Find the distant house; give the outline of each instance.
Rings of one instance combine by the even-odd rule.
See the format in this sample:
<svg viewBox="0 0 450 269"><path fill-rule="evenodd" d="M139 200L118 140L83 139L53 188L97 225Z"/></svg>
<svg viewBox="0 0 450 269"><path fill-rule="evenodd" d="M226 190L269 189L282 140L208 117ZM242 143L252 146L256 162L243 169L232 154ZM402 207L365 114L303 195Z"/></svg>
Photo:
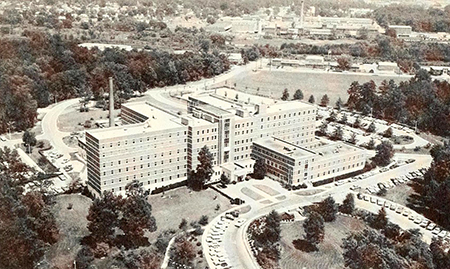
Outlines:
<svg viewBox="0 0 450 269"><path fill-rule="evenodd" d="M397 63L393 62L379 62L378 65L378 70L381 71L397 71L398 69Z"/></svg>
<svg viewBox="0 0 450 269"><path fill-rule="evenodd" d="M401 25L391 25L390 24L389 29L395 30L396 32L397 37L410 37L412 33L412 28L411 26Z"/></svg>

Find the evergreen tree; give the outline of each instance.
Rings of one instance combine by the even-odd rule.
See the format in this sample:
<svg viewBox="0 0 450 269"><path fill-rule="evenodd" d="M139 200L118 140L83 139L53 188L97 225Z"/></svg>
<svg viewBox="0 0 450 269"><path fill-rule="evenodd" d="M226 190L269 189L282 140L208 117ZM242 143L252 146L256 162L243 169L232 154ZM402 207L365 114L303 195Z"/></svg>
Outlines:
<svg viewBox="0 0 450 269"><path fill-rule="evenodd" d="M259 179L263 179L265 176L267 172L267 169L266 164L263 159L257 159L255 162L253 169L253 174L254 178Z"/></svg>
<svg viewBox="0 0 450 269"><path fill-rule="evenodd" d="M334 199L330 196L325 199L319 203L317 207L317 211L323 218L325 222L331 222L335 220L336 219L336 215L338 211L338 205L336 204Z"/></svg>
<svg viewBox="0 0 450 269"><path fill-rule="evenodd" d="M303 226L305 233L305 240L309 243L314 247L316 247L319 243L323 241L324 237L325 230L324 229L324 221L322 216L318 213L314 211L312 211L308 216L303 225Z"/></svg>
<svg viewBox="0 0 450 269"><path fill-rule="evenodd" d="M321 99L320 106L325 107L329 104L330 101L328 96L326 93Z"/></svg>
<svg viewBox="0 0 450 269"><path fill-rule="evenodd" d="M382 141L381 144L377 145L376 150L376 154L373 159L377 165L384 166L388 165L394 155L394 151L392 143L388 141Z"/></svg>
<svg viewBox="0 0 450 269"><path fill-rule="evenodd" d="M314 104L315 103L315 99L313 95L311 95L308 100L309 103Z"/></svg>
<svg viewBox="0 0 450 269"><path fill-rule="evenodd" d="M298 88L294 94L293 99L294 100L302 100L304 97L303 92L299 89Z"/></svg>
<svg viewBox="0 0 450 269"><path fill-rule="evenodd" d="M287 88L285 88L282 94L281 100L286 101L289 99L289 92Z"/></svg>
<svg viewBox="0 0 450 269"><path fill-rule="evenodd" d="M352 214L355 208L354 195L350 193L348 193L342 204L339 209L340 211L341 212L345 214Z"/></svg>

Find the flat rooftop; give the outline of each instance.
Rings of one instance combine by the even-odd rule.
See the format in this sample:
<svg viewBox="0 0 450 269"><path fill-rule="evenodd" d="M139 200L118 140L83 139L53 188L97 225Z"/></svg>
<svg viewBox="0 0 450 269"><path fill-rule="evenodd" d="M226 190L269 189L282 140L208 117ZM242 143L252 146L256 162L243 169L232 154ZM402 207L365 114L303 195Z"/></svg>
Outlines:
<svg viewBox="0 0 450 269"><path fill-rule="evenodd" d="M256 144L294 159L309 156L319 155L320 156L329 156L333 154L345 153L355 151L360 151L361 149L347 144L342 142L331 142L315 148L313 149L307 149L297 145L292 144L280 139L272 137L258 140L254 142Z"/></svg>
<svg viewBox="0 0 450 269"><path fill-rule="evenodd" d="M287 142L277 138L271 138L261 139L254 142L254 144L255 144L259 145L268 149L279 153L294 159L296 158L308 156L313 156L316 154L312 151L293 144Z"/></svg>
<svg viewBox="0 0 450 269"><path fill-rule="evenodd" d="M134 135L141 133L157 131L185 126L180 123L179 117L174 116L147 103L143 102L132 103L126 104L126 107L135 110L149 118L144 123L132 124L124 126L120 126L101 129L97 129L88 131L91 135L100 140L108 139L113 138Z"/></svg>
<svg viewBox="0 0 450 269"><path fill-rule="evenodd" d="M271 113L285 110L289 110L297 108L313 108L316 106L300 101L283 101L261 96L246 93L227 88L219 88L214 90L214 92L204 92L196 95L192 95L192 97L201 101L209 104L208 109L212 109L211 111L215 114L213 107L216 107L222 110L225 110L234 114L236 113L236 109L242 109L252 113L256 112L255 105L267 105L267 113ZM216 113L221 113L218 109Z"/></svg>
<svg viewBox="0 0 450 269"><path fill-rule="evenodd" d="M316 148L314 150L316 153L322 156L326 156L334 154L345 153L362 150L358 148L347 144L342 142L331 142L333 143L323 145Z"/></svg>

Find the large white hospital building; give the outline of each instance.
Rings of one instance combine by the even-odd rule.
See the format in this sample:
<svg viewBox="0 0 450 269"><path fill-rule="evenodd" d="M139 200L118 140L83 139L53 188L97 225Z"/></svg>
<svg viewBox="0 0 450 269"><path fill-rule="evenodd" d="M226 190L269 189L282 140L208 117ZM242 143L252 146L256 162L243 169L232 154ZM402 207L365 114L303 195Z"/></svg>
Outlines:
<svg viewBox="0 0 450 269"><path fill-rule="evenodd" d="M122 106L121 115L123 126L87 131L83 145L86 150L88 181L89 189L98 195L106 191L123 192L127 184L134 180L139 180L144 188L149 190L185 180L190 170L195 170L198 163L197 157L201 148L206 145L213 155L214 174L211 181L217 181L223 172L233 180L242 180L247 174L252 172L255 157L264 159L268 167L268 172L272 177L291 185L301 184L305 181L316 181L364 168L366 154L364 150L344 143L324 142L315 137L316 106L298 101L281 101L243 93L227 88L221 88L183 97L187 105L187 113L174 113L145 102L130 103Z"/></svg>

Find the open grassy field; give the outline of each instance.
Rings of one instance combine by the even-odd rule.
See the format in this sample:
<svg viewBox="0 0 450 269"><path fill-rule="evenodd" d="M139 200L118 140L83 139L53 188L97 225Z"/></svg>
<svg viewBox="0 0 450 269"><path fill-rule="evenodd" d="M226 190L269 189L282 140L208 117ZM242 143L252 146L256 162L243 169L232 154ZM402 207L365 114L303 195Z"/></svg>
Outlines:
<svg viewBox="0 0 450 269"><path fill-rule="evenodd" d="M386 194L383 198L387 199L387 200L395 202L404 206L407 206L408 202L408 198L411 194L415 193L412 187L407 184L402 184L390 189L388 189Z"/></svg>
<svg viewBox="0 0 450 269"><path fill-rule="evenodd" d="M56 203L53 207L53 212L55 216L60 233L60 237L58 242L50 248L46 255L46 259L51 264L50 268L67 269L73 269L73 261L75 258L77 253L81 247L80 240L89 233L86 226L87 225L87 221L86 217L90 206L92 202L90 199L84 196L76 194L72 194L70 195L61 195L56 197ZM69 203L73 204L73 208L69 210L68 207Z"/></svg>
<svg viewBox="0 0 450 269"><path fill-rule="evenodd" d="M78 105L67 108L59 117L58 120L58 127L60 131L67 132L81 131L84 130L83 124L89 119L92 123L92 127L90 128L95 128L94 122L98 120L108 120L107 115L108 117L109 112L98 108L92 108L87 112L79 112L79 105ZM120 110L118 109L113 111L116 118L120 111Z"/></svg>
<svg viewBox="0 0 450 269"><path fill-rule="evenodd" d="M280 98L285 87L289 90L291 99L297 89L302 89L304 96L304 100L307 101L310 95L314 95L317 104L321 98L326 93L330 99L330 104L334 104L340 96L345 103L348 98L347 90L353 81L359 81L360 84L373 80L379 86L383 80L388 80L393 79L397 82L407 80L407 77L389 76L382 76L364 75L353 73L319 73L291 71L279 71L260 70L257 72L243 72L227 82L228 85L234 85L235 82L238 90L255 94L258 87L260 88L260 93L266 95L271 93L273 98Z"/></svg>
<svg viewBox="0 0 450 269"><path fill-rule="evenodd" d="M192 221L198 221L202 215L207 215L211 221L215 216L231 207L230 201L211 189L207 189L200 192L195 192L191 191L185 187L181 187L164 193L164 197L160 194L149 196L148 200L152 207L152 213L156 220L158 231L148 235L150 241L154 241L161 230L172 229L178 230L178 226L184 217L189 223ZM220 204L220 210L216 212L215 207Z"/></svg>
<svg viewBox="0 0 450 269"><path fill-rule="evenodd" d="M303 221L299 222L289 223L280 225L282 229L281 238L281 244L283 248L281 252L281 257L279 263L281 268L286 269L291 269L306 268L311 269L316 268L320 269L325 268L343 268L344 266L343 252L341 248L342 239L346 237L350 232L362 230L365 226L364 222L350 217L338 216L334 222L325 224L325 237L323 242L318 246L319 250L316 252L307 253L296 249L293 244L292 241L299 238L303 238L304 234L302 224L303 226Z"/></svg>

